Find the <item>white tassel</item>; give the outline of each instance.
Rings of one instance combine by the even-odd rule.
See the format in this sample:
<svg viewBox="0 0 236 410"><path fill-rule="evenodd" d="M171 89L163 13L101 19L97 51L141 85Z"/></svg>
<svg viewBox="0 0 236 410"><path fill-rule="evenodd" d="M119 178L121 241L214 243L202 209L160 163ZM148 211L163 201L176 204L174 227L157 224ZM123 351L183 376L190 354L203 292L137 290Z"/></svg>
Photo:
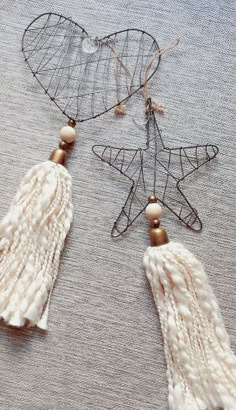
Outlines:
<svg viewBox="0 0 236 410"><path fill-rule="evenodd" d="M47 161L33 167L24 178L10 208L9 212L0 224L0 317L9 325L20 327L27 325L47 329L48 306L53 286L57 276L60 254L63 247L65 238L71 225L73 208L71 201L71 177L66 169L61 165L51 161Z"/></svg>
<svg viewBox="0 0 236 410"><path fill-rule="evenodd" d="M216 299L210 286L201 263L181 244L171 242L160 246L153 246L148 248L144 257L144 263L155 301L159 314L164 342L165 355L167 364L167 372L169 396L169 410L212 410L220 407L225 410L236 410L236 359L231 349L228 335L224 326Z"/></svg>

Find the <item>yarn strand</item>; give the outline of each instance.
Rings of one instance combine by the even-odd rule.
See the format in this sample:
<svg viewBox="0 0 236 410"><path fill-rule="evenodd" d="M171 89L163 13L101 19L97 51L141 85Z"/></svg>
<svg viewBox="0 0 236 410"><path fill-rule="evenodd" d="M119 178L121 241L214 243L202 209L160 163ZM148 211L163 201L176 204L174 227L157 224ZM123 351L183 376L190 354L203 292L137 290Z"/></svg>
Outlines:
<svg viewBox="0 0 236 410"><path fill-rule="evenodd" d="M73 209L71 198L71 177L65 167L50 161L46 161L33 167L25 176L6 216L0 224L0 318L10 325L19 327L26 326L37 326L43 329L47 328L48 305L57 275L61 252L63 248L65 238L71 225Z"/></svg>
<svg viewBox="0 0 236 410"><path fill-rule="evenodd" d="M149 247L144 255L144 263L159 315L164 342L164 348L167 366L169 410L213 410L220 407L226 410L236 410L236 358L231 350L229 338L223 323L218 304L201 263L182 245L178 243L171 242L165 245Z"/></svg>

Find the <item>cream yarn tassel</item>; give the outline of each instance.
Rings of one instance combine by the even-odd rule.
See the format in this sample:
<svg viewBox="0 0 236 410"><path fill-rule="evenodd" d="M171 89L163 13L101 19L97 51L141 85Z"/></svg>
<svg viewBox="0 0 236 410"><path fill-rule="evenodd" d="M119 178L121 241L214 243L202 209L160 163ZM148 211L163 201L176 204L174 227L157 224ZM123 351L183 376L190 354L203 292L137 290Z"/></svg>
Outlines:
<svg viewBox="0 0 236 410"><path fill-rule="evenodd" d="M167 367L169 410L211 410L221 408L225 410L236 410L236 359L230 347L229 338L224 326L216 299L208 282L207 277L201 264L184 246L178 243L171 242L163 245L148 247L144 257L144 262L147 276L150 282L154 298L159 314L163 336ZM158 234L160 239L161 228L157 228Z"/></svg>
<svg viewBox="0 0 236 410"><path fill-rule="evenodd" d="M48 304L57 275L60 255L63 248L65 238L69 230L72 219L71 186L71 177L66 169L59 163L62 157L64 162L65 154L61 148L52 153L52 161L47 161L33 167L24 178L10 208L9 212L0 224L0 316L7 324L18 327L25 326L36 326L42 329L47 329ZM62 148L66 144L62 142Z"/></svg>
<svg viewBox="0 0 236 410"><path fill-rule="evenodd" d="M162 210L155 195L151 195L148 199L149 203L146 208L146 215L151 223L150 236L152 247L148 247L144 257L144 261L147 277L150 283L159 315L164 342L164 348L167 365L169 410L236 410L236 359L230 347L229 337L225 329L217 302L201 263L183 245L169 241L166 231L160 225L160 218Z"/></svg>

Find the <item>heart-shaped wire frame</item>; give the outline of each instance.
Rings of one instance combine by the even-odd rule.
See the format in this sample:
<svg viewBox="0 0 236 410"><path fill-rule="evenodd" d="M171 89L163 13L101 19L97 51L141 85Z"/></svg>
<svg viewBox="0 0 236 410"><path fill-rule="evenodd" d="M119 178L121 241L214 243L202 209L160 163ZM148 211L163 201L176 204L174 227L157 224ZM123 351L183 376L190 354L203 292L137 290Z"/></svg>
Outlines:
<svg viewBox="0 0 236 410"><path fill-rule="evenodd" d="M34 19L25 30L22 40L22 51L26 61L33 75L56 106L69 118L81 122L95 118L109 111L129 98L135 93L144 87L146 83L155 74L160 62L160 49L154 37L145 31L138 29L129 29L120 31L101 38L91 39L85 29L71 19L55 13L45 13ZM152 65L147 77L147 68L150 61L152 61Z"/></svg>

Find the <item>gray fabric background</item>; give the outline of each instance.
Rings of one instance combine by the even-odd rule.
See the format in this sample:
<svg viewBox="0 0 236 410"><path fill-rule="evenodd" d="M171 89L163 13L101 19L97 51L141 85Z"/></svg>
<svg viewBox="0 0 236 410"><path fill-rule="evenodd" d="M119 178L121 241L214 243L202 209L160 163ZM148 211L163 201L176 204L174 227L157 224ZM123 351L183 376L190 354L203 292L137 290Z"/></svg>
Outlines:
<svg viewBox="0 0 236 410"><path fill-rule="evenodd" d="M0 134L0 217L4 215L23 175L31 166L45 159L57 143L59 130L66 120L43 93L25 65L20 49L21 36L27 24L38 14L49 11L55 11L72 17L93 35L101 35L129 27L143 28L153 34L162 47L180 35L181 41L177 49L165 56L153 83L153 94L168 106L168 113L160 119L164 139L177 145L181 142L190 144L210 142L220 144L219 158L195 175L187 189L204 222L204 230L200 235L190 232L168 213L164 213L164 221L171 238L185 243L204 263L220 305L226 326L231 335L232 347L236 352L236 281L235 264L236 260L235 183L236 161L235 75L236 5L235 0L176 0L104 0L53 0L49 1L11 0L0 0L0 107L1 111ZM119 182L111 169L95 159L91 151L92 144L121 140L129 146L143 143L144 134L132 132L132 123L125 119L117 125L111 114L80 126L78 141L68 164L73 180L74 221L61 262L59 278L53 295L50 312L48 333L8 329L1 323L0 334L0 410L37 409L64 410L68 409L167 410L167 389L162 339L157 314L142 266L143 253L149 241L143 216L126 237L118 241L111 241L110 229L126 195L125 185Z"/></svg>

